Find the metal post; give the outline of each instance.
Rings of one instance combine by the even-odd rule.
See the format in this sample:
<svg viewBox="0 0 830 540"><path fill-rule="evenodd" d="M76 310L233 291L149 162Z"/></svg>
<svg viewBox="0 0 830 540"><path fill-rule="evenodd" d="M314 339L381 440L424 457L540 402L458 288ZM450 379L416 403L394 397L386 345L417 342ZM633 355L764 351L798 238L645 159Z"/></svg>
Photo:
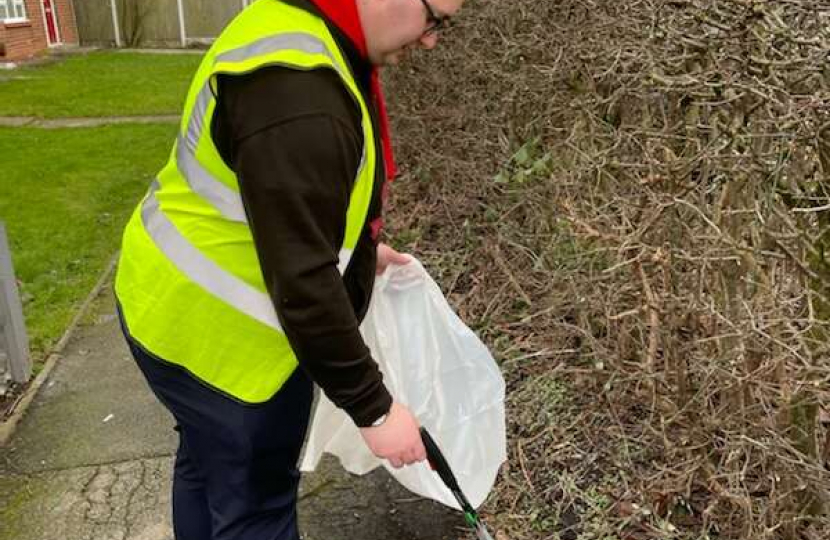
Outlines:
<svg viewBox="0 0 830 540"><path fill-rule="evenodd" d="M178 16L179 21L180 37L181 47L186 48L187 44L187 40L185 20L185 14L184 9L183 0L177 0Z"/></svg>
<svg viewBox="0 0 830 540"><path fill-rule="evenodd" d="M13 267L4 224L0 221L0 334L10 363L9 370L13 380L17 382L26 382L31 375L31 363L28 348L28 341L22 311L22 307L14 274Z"/></svg>
<svg viewBox="0 0 830 540"><path fill-rule="evenodd" d="M113 25L115 40L116 47L120 48L122 46L122 42L120 32L120 23L119 25L117 6L116 7L117 0L110 0Z"/></svg>

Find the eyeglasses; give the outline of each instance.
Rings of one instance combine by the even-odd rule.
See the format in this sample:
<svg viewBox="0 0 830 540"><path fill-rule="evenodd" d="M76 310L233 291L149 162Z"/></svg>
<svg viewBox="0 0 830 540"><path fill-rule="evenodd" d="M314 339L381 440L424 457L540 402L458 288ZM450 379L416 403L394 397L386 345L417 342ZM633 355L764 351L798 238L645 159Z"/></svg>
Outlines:
<svg viewBox="0 0 830 540"><path fill-rule="evenodd" d="M440 16L427 0L421 0L427 12L427 21L428 25L423 35L431 35L445 29L449 28L451 21L451 17L446 15Z"/></svg>

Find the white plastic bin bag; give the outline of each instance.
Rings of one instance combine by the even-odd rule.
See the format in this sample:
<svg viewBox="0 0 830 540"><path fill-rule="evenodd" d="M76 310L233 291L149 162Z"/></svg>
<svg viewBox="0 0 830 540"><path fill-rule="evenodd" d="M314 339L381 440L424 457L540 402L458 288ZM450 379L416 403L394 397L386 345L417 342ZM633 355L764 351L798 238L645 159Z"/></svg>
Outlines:
<svg viewBox="0 0 830 540"><path fill-rule="evenodd" d="M360 330L383 374L385 382L394 399L408 406L423 426L428 429L445 455L463 490L474 507L481 506L492 487L500 466L506 459L506 441L504 407L504 381L497 365L484 344L453 312L439 288L419 262L414 257L410 263L398 266L390 265L385 273L377 278L370 307ZM347 471L362 475L382 465L406 488L417 494L459 509L454 497L426 462L396 469L370 452L353 422L321 393L313 418L301 467L303 471L313 471L325 451L336 456Z"/></svg>

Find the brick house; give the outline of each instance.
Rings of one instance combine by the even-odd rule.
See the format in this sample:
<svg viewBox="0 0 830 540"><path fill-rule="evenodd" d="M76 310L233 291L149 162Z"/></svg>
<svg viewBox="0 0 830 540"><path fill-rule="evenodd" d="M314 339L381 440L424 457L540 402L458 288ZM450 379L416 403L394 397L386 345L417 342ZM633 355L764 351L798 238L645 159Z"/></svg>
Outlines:
<svg viewBox="0 0 830 540"><path fill-rule="evenodd" d="M78 44L78 39L74 7L71 0L0 0L0 62L18 61L29 58L53 46L65 44Z"/></svg>

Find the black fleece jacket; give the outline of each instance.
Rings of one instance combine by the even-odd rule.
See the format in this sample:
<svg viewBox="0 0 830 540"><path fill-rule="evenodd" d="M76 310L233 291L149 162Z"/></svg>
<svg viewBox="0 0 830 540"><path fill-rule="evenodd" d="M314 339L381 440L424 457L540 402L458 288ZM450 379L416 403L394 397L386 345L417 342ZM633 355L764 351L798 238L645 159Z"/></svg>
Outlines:
<svg viewBox="0 0 830 540"><path fill-rule="evenodd" d="M382 380L382 376L357 328L368 307L375 275L376 247L368 224L381 214L381 191L385 175L376 126L377 171L368 220L344 277L337 270L339 248L342 244L350 195L362 155L363 139L360 110L335 72L329 69L303 71L271 66L242 76L221 76L218 81L217 103L211 131L223 160L236 173L265 281L281 323L299 363L337 406L345 410L358 426L367 426L389 410L392 399ZM377 127L377 115L370 98L370 65L333 23L328 25L348 60ZM308 0L283 0L322 16Z"/></svg>

